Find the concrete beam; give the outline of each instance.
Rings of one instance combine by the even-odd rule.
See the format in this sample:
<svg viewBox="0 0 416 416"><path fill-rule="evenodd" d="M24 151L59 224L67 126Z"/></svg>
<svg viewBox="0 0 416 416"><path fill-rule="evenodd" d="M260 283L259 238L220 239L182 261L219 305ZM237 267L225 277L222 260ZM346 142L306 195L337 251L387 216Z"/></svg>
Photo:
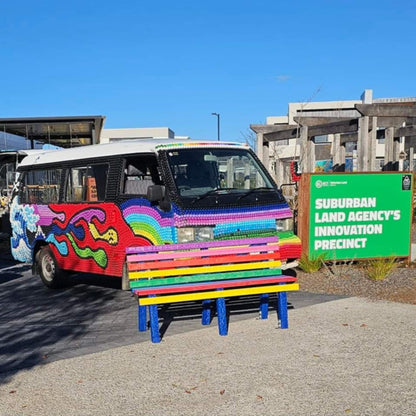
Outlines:
<svg viewBox="0 0 416 416"><path fill-rule="evenodd" d="M386 128L389 127L402 127L404 124L409 125L416 125L416 118L414 117L407 117L403 116L395 117L386 117L382 116L384 117L377 117L377 126Z"/></svg>
<svg viewBox="0 0 416 416"><path fill-rule="evenodd" d="M354 132L356 133L350 133L342 134L340 139L340 143L341 145L346 143L349 142L357 142L358 138L358 132Z"/></svg>
<svg viewBox="0 0 416 416"><path fill-rule="evenodd" d="M294 118L294 122L295 121L301 125L311 127L309 126L325 125L329 123L341 122L348 121L352 119L351 117L331 117L315 116L317 117L309 116L297 116L295 117Z"/></svg>
<svg viewBox="0 0 416 416"><path fill-rule="evenodd" d="M381 104L356 104L355 107L363 116L378 117L416 117L416 103L410 102L411 103L404 104L400 103L400 104L385 103Z"/></svg>
<svg viewBox="0 0 416 416"><path fill-rule="evenodd" d="M416 125L409 125L411 126L407 126L398 128L395 129L395 137L401 137L412 136L416 136Z"/></svg>
<svg viewBox="0 0 416 416"><path fill-rule="evenodd" d="M288 128L287 126L285 130L284 130L267 133L264 134L264 140L266 140L270 142L275 141L279 141L289 139L297 138L301 129L297 126L291 126Z"/></svg>
<svg viewBox="0 0 416 416"><path fill-rule="evenodd" d="M291 129L299 127L296 125L260 125L250 124L250 129L254 131L256 133L267 134Z"/></svg>
<svg viewBox="0 0 416 416"><path fill-rule="evenodd" d="M358 119L346 119L348 120L334 122L322 125L309 127L308 132L309 137L321 135L331 134L344 133L356 132L358 129Z"/></svg>

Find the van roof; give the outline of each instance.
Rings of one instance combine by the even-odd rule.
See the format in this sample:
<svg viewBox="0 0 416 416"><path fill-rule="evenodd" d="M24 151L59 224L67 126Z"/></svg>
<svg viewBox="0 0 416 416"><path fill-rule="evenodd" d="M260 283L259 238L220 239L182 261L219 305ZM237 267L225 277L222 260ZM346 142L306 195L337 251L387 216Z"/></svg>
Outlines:
<svg viewBox="0 0 416 416"><path fill-rule="evenodd" d="M233 147L248 148L246 144L228 142L206 141L154 139L128 139L110 143L78 147L67 149L56 149L46 150L27 155L20 164L20 166L39 165L68 161L90 159L101 157L127 154L142 153L155 153L160 150L179 148L198 147Z"/></svg>

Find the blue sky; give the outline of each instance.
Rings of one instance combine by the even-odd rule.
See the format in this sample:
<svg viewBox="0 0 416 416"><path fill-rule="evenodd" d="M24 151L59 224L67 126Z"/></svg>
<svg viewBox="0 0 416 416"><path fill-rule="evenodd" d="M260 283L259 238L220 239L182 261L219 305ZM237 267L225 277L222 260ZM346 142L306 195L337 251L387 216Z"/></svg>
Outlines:
<svg viewBox="0 0 416 416"><path fill-rule="evenodd" d="M73 0L69 1L15 1L2 4L0 81L1 85L0 118L50 116L105 115L107 128L138 127L169 127L178 135L188 135L195 139L216 139L217 131L216 119L211 112L221 113L221 140L242 141L251 124L264 123L267 116L287 114L287 102L359 99L364 89L373 89L375 98L416 96L415 70L416 4L415 0L391 1L360 1L350 0L281 2L277 0L239 1L144 1L131 0L109 1Z"/></svg>

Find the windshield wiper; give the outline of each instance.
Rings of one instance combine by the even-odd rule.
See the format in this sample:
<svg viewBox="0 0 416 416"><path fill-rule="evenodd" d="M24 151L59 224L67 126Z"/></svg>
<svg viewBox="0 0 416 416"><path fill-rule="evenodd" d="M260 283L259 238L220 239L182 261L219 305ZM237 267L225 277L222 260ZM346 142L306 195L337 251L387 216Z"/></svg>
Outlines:
<svg viewBox="0 0 416 416"><path fill-rule="evenodd" d="M222 193L223 192L227 192L232 190L235 188L214 188L199 196L192 200L191 204L193 204L197 201L204 199L209 196Z"/></svg>
<svg viewBox="0 0 416 416"><path fill-rule="evenodd" d="M237 201L242 199L246 197L255 192L271 191L275 191L275 188L265 187L257 187L259 188L254 188L249 190L241 195L237 198Z"/></svg>

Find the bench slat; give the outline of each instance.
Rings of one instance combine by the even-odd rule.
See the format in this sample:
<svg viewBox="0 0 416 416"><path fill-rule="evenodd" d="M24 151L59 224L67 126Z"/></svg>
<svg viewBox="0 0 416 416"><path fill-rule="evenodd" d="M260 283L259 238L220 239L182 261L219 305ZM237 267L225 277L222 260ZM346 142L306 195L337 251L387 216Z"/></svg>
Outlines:
<svg viewBox="0 0 416 416"><path fill-rule="evenodd" d="M232 263L240 263L276 260L280 260L280 253L277 251L270 253L251 254L243 255L231 255L215 256L214 258L210 258L201 256L190 258L184 258L172 260L157 260L140 263L128 263L128 271L149 270L163 270L171 268L188 267L194 266L213 265Z"/></svg>
<svg viewBox="0 0 416 416"><path fill-rule="evenodd" d="M294 277L279 275L281 276L265 277L246 279L237 279L226 281L203 282L199 283L194 283L175 285L161 286L150 288L145 288L133 290L134 293L139 296L147 296L151 294L164 294L182 292L199 291L211 289L239 287L270 284L273 283L285 283L294 282L298 279Z"/></svg>
<svg viewBox="0 0 416 416"><path fill-rule="evenodd" d="M173 295L139 298L139 304L143 306L150 305L170 303L186 301L195 301L200 300L222 298L240 296L260 294L282 292L299 290L299 283L292 283L290 284L259 286L244 288L219 290Z"/></svg>
<svg viewBox="0 0 416 416"><path fill-rule="evenodd" d="M185 250L200 249L218 247L227 247L256 244L261 245L278 242L278 236L272 236L270 237L258 237L238 239L228 240L219 240L191 243L167 244L166 245L129 247L125 249L127 254L142 253L147 253L177 250Z"/></svg>
<svg viewBox="0 0 416 416"><path fill-rule="evenodd" d="M160 276L166 276L166 277L182 275L189 275L203 273L211 273L233 271L260 269L265 267L265 262L252 262L254 263L233 264L217 265L211 266L189 267L159 270L139 271L129 272L129 278L131 279L152 278ZM267 262L267 267L274 268L280 268L281 264L280 260L276 260Z"/></svg>
<svg viewBox="0 0 416 416"><path fill-rule="evenodd" d="M250 245L252 246L237 246L228 248L218 247L212 247L214 248L199 250L201 249L182 251L172 251L156 252L148 254L131 254L127 255L127 262L134 262L167 259L176 259L197 256L206 257L233 254L237 254L261 252L269 252L278 251L280 248L278 243L272 243L261 246Z"/></svg>
<svg viewBox="0 0 416 416"><path fill-rule="evenodd" d="M131 254L127 255L127 262L137 262L166 259L176 259L194 257L209 257L232 254L245 254L259 252L271 252L280 250L278 243L271 243L269 244L260 246L256 245L252 245L238 246L226 248L220 247L215 247L207 249L197 249L184 251L170 250L172 251L155 252L148 254Z"/></svg>
<svg viewBox="0 0 416 416"><path fill-rule="evenodd" d="M236 272L206 274L202 274L185 276L163 278L146 279L134 280L130 282L131 289L134 289L142 287L153 287L174 284L182 284L194 282L210 281L246 278L258 277L262 276L265 277L281 275L281 269L259 269L255 270L252 270Z"/></svg>

